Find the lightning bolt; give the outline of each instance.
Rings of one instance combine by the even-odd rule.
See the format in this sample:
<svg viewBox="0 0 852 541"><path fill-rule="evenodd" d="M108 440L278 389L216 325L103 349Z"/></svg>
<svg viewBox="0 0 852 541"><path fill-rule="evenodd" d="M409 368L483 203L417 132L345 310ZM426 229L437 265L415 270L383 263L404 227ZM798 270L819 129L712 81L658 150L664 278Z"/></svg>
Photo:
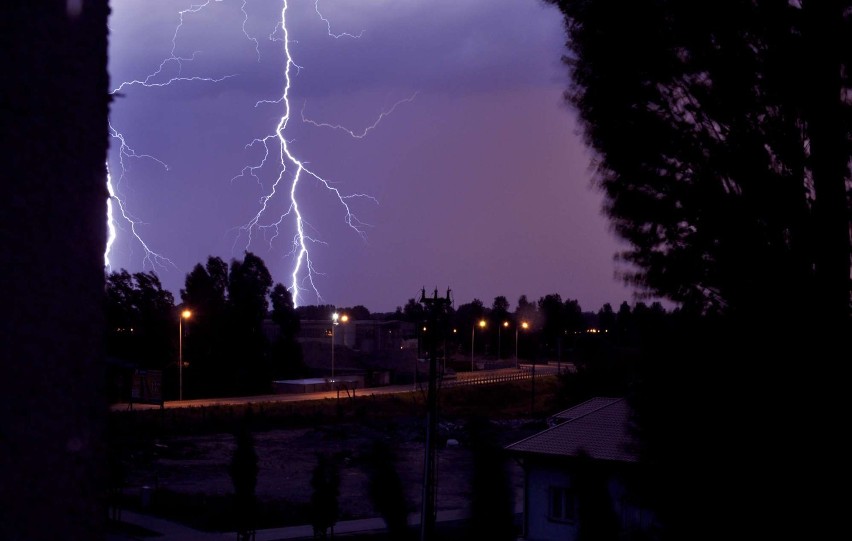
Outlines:
<svg viewBox="0 0 852 541"><path fill-rule="evenodd" d="M118 188L127 175L127 159L146 159L155 161L168 171L170 167L161 160L149 154L140 154L127 144L125 136L114 127L110 121L109 126L110 136L119 143L118 156L120 173L117 182L113 183L108 161L106 165L107 190L109 195L107 202L107 217L108 237L104 257L106 270L111 271L110 254L117 237L117 231L120 227L113 205L117 206L123 223L129 228L130 233L142 247L144 252L142 264L144 270L148 264L152 270L167 269L167 264L177 270L176 265L168 258L152 250L144 240L137 228L145 223L132 216L127 209L127 202ZM218 77L182 76L184 63L193 61L199 52L195 50L189 58L176 55L178 37L186 15L197 13L214 1L219 2L224 0L206 0L178 12L178 20L171 42L172 46L168 56L161 61L156 69L143 78L122 82L109 93L113 96L122 96L121 91L129 87L138 86L149 88L165 87L180 82L208 82L217 83L236 76L231 74ZM160 80L168 69L174 70L177 74L168 76L165 80Z"/></svg>
<svg viewBox="0 0 852 541"><path fill-rule="evenodd" d="M322 122L317 122L306 117L304 113L306 102L303 102L303 106L301 112L302 122L313 125L317 127L323 127L341 131L356 139L362 139L367 136L369 132L376 128L385 117L391 114L400 105L404 103L411 103L419 93L415 92L412 96L398 101L386 110L382 111L373 124L369 125L361 131L357 132L345 126L338 124L333 124Z"/></svg>
<svg viewBox="0 0 852 541"><path fill-rule="evenodd" d="M293 42L288 27L288 0L281 0L280 18L268 36L269 42L280 42L284 63L283 89L278 98L258 100L254 106L270 105L280 108L280 114L267 135L257 137L244 146L248 150L259 151L259 158L231 178L231 183L241 178L251 178L262 188L257 210L248 222L232 229L237 231L231 250L243 239L246 251L261 238L271 249L285 227L293 232L287 257L293 260L289 288L295 305L299 306L302 295L311 290L318 300L323 300L314 277L323 274L317 270L311 257L311 248L316 245L327 245L307 219L300 202L299 188L309 179L328 193L340 208L343 222L365 241L368 224L361 221L352 210L355 200L365 200L378 204L374 197L363 193L344 193L300 158L285 135L291 116L291 90L294 76L303 68L295 62L290 46ZM153 251L143 240L138 228L143 223L131 215L119 188L127 174L126 159L151 159L169 171L168 165L152 155L138 153L128 145L123 134L110 125L111 136L119 142L118 157L119 172L115 185L107 167L107 184L109 195L107 214L109 232L105 255L105 264L109 269L109 255L116 240L118 225L123 224L145 251L144 263L156 269L174 265L169 259ZM188 55L178 54L178 38L187 18L222 0L202 0L177 13L177 23L171 38L171 50L147 76L121 82L111 93L116 95L134 88L153 89L179 84L209 83L218 84L237 75L231 74L208 77L184 74L184 70L202 51L195 51ZM373 123L359 131L337 124L312 120L305 115L306 101L301 110L301 122L317 127L337 130L357 139L364 138L401 105L414 100L416 93L382 111ZM242 34L253 44L257 60L261 61L260 42L248 32L249 13L247 0L240 0ZM358 39L365 33L333 32L331 23L320 10L319 0L315 0L314 8L330 37ZM271 169L272 184L265 188L261 176L269 175Z"/></svg>
<svg viewBox="0 0 852 541"><path fill-rule="evenodd" d="M117 196L113 186L107 163L107 188L109 193L109 197L107 201L107 215L108 237L104 258L107 271L111 270L111 265L109 259L109 254L117 235L116 231L117 225L113 203L118 206L122 219L129 225L131 234L141 245L145 253L143 260L143 269L146 263L156 270L157 268L166 269L166 263L177 270L176 265L169 259L151 250L137 230L138 226L144 223L135 218L127 211L125 201L121 198Z"/></svg>
<svg viewBox="0 0 852 541"><path fill-rule="evenodd" d="M331 24L329 20L323 16L319 9L319 0L315 0L315 10L321 20L325 23L327 27L328 35L335 38L347 37L352 38L359 38L363 35L364 31L363 29L359 34L355 35L345 32L337 34L333 33L331 29Z"/></svg>
<svg viewBox="0 0 852 541"><path fill-rule="evenodd" d="M288 255L295 260L290 276L290 290L295 306L299 306L301 296L309 289L320 302L322 298L314 277L319 274L311 258L310 246L316 244L327 244L308 232L313 230L302 211L297 194L300 182L306 177L311 178L333 195L341 208L345 224L362 238L366 240L366 229L370 225L361 221L355 214L350 204L354 199L367 199L379 204L374 197L364 193L344 194L327 179L308 167L305 162L297 157L285 135L292 111L290 98L293 76L292 71L302 69L295 61L290 49L291 41L287 24L288 0L283 0L280 20L270 36L271 40L279 28L283 35L282 39L285 65L284 76L284 88L279 98L272 100L259 100L254 107L264 104L274 104L283 106L283 111L273 133L252 140L245 148L262 147L262 157L253 165L246 166L233 180L242 176L250 176L261 184L258 172L275 156L276 177L269 190L261 197L257 213L245 224L238 228L235 244L244 233L246 238L245 247L249 247L253 241L255 232L261 234L270 246L280 234L282 225L289 219L294 225L295 232L291 241L291 249ZM305 117L303 105L302 116L303 122L319 127L330 127L344 132L355 138L363 138L400 105L414 100L416 94L396 103L389 109L381 113L375 122L359 133L341 125L316 122ZM272 201L280 192L286 194L287 209L265 224L262 219L271 209ZM315 9L321 20L326 23L329 36L336 38L346 37L357 38L364 34L332 33L330 21L319 11L319 0L315 1Z"/></svg>

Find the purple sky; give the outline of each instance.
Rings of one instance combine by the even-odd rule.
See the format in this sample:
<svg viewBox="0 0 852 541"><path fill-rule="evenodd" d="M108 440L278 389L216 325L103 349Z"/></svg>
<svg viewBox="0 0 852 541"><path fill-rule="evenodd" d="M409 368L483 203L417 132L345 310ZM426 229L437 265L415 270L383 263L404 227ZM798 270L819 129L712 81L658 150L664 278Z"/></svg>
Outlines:
<svg viewBox="0 0 852 541"><path fill-rule="evenodd" d="M297 304L363 305L374 312L392 311L426 290L452 288L456 307L478 298L489 307L497 294L506 296L513 310L522 293L532 300L551 293L578 300L585 311L633 300L631 291L614 278L619 244L601 213L601 194L591 187L590 156L577 133L573 114L562 99L568 76L560 61L565 39L558 10L535 0L314 0L289 0L286 12L290 56L289 121L283 134L288 152L342 195L369 195L344 199L363 234L348 226L343 202L314 176L301 172L296 192L313 274L313 287L306 277L304 262L298 277ZM108 160L112 181L139 236L120 218L108 256L111 269L154 270L177 299L190 268L214 254L228 261L250 250L265 260L276 282L292 287L297 244L296 214L286 215L295 164L288 161L282 178L255 227L247 229L280 174L278 138L269 139L270 156L255 177L241 172L261 163L265 148L252 140L272 136L286 109L282 99L287 64L280 22L284 0L112 0L109 73L113 90L124 82L144 80L172 55L193 61L169 61L147 82L124 85L111 108L111 125L137 157L114 137Z"/></svg>

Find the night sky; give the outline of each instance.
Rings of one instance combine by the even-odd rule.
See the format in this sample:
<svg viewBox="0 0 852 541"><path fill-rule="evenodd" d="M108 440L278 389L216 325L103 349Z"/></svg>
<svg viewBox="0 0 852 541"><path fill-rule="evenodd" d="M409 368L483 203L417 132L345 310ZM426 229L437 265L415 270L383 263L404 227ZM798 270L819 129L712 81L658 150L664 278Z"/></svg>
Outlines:
<svg viewBox="0 0 852 541"><path fill-rule="evenodd" d="M136 239L128 221L120 218L108 256L110 269L153 270L178 301L187 272L213 254L229 261L251 251L264 259L275 281L291 287L298 246L296 219L288 197L297 165L288 160L282 175L276 129L287 109L283 99L287 64L280 21L285 13L290 56L289 119L283 134L286 150L316 176L301 172L296 191L313 277L311 286L304 261L298 277L297 304L363 305L373 312L392 311L426 290L452 288L455 306L479 299L488 307L497 295L506 295L512 310L523 293L532 301L551 293L578 300L585 311L596 311L605 303L633 302L632 292L615 277L614 254L622 248L601 212L602 195L592 187L591 154L585 149L571 110L562 99L569 77L561 62L565 39L560 12L538 0L291 0L283 13L283 0L112 0L109 72L116 96L111 108L112 141L108 164L114 189L135 227ZM268 158L259 140L267 137Z"/></svg>

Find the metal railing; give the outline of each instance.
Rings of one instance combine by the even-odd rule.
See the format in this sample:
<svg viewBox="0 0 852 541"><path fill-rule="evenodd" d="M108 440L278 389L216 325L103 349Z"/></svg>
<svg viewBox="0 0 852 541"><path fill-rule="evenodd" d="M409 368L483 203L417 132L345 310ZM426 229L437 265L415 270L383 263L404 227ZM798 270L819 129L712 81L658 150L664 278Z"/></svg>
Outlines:
<svg viewBox="0 0 852 541"><path fill-rule="evenodd" d="M535 370L529 367L525 367L510 373L505 373L481 375L472 374L464 376L460 373L457 379L446 380L440 381L440 387L445 388L467 385L477 385L526 380L535 377L540 377L556 375L557 371L556 367L542 365L536 366Z"/></svg>

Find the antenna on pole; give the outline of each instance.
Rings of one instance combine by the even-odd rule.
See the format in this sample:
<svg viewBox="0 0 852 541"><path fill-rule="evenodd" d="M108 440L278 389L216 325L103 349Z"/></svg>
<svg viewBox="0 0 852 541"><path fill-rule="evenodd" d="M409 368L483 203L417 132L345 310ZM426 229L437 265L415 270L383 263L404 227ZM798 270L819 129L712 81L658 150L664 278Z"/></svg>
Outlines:
<svg viewBox="0 0 852 541"><path fill-rule="evenodd" d="M438 338L446 333L448 315L451 304L450 290L448 287L446 297L440 297L436 286L432 298L427 297L424 286L420 301L424 306L428 320L426 339L429 364L429 373L427 397L427 417L424 469L423 492L421 506L421 522L420 541L431 541L434 536L434 529L436 518L437 474L436 461L436 440L438 411L437 406L437 372ZM445 350L442 355L447 355Z"/></svg>

